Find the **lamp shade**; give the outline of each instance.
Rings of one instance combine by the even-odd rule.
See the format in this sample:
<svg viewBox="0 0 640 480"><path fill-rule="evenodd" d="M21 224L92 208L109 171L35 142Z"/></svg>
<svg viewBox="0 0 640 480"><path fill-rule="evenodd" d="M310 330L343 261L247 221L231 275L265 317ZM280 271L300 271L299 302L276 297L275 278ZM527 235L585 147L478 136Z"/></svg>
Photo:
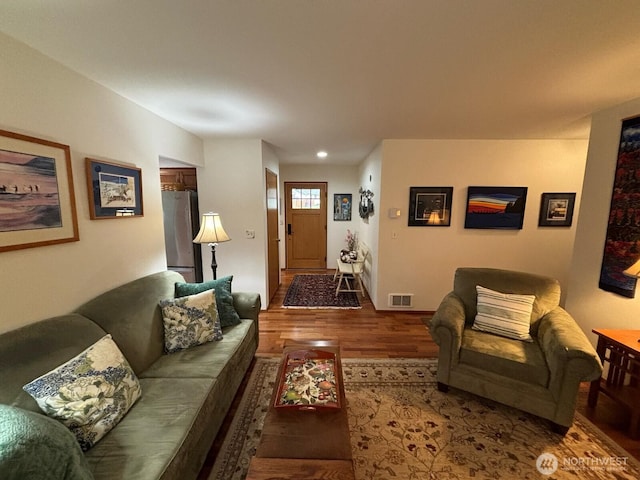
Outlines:
<svg viewBox="0 0 640 480"><path fill-rule="evenodd" d="M638 260L632 265L623 271L623 274L627 276L640 278L640 260Z"/></svg>
<svg viewBox="0 0 640 480"><path fill-rule="evenodd" d="M218 213L205 213L202 217L200 229L193 241L193 243L203 244L208 243L222 243L231 240L223 228L220 216Z"/></svg>

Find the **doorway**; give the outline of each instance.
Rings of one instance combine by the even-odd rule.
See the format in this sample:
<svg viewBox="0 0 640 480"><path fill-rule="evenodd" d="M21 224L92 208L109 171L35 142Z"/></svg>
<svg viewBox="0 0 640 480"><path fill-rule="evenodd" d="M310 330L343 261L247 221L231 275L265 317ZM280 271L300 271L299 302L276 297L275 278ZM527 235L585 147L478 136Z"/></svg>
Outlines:
<svg viewBox="0 0 640 480"><path fill-rule="evenodd" d="M267 168L265 173L266 183L267 224L268 253L267 251L268 287L268 300L270 302L278 289L280 282L279 248L278 215L278 178L276 174Z"/></svg>
<svg viewBox="0 0 640 480"><path fill-rule="evenodd" d="M285 182L286 236L286 250L287 268L293 269L314 268L326 268L327 242L327 182Z"/></svg>
<svg viewBox="0 0 640 480"><path fill-rule="evenodd" d="M160 169L160 175L166 259L168 269L182 274L186 281L192 283L199 283L203 281L201 246L192 242L199 229L200 223L200 216L198 210L197 183L197 172L195 168L164 168Z"/></svg>

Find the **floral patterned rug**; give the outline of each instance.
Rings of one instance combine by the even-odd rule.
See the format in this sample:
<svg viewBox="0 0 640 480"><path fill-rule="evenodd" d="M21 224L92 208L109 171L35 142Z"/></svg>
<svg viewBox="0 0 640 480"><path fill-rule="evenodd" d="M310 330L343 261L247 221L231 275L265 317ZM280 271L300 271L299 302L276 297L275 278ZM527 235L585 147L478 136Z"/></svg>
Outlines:
<svg viewBox="0 0 640 480"><path fill-rule="evenodd" d="M302 274L294 276L293 280L286 293L283 302L283 307L288 308L296 308L359 309L361 306L358 300L357 294L353 292L342 292L336 295L337 281L333 279L333 275L321 274Z"/></svg>
<svg viewBox="0 0 640 480"><path fill-rule="evenodd" d="M567 435L563 437L551 432L546 421L503 405L454 389L445 394L437 390L435 378L437 359L362 360L342 359L356 480L495 479L640 479L640 464L579 413ZM260 431L275 383L279 359L258 357L237 412L208 480L243 480L260 437Z"/></svg>

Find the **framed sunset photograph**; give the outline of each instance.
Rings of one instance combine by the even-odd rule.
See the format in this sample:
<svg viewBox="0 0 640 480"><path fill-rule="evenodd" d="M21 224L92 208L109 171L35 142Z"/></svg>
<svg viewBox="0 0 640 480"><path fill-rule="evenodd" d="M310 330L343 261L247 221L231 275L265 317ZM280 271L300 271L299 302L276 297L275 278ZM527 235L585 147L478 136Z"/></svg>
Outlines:
<svg viewBox="0 0 640 480"><path fill-rule="evenodd" d="M472 229L522 229L527 195L527 187L502 187L468 186L467 205L465 219L465 228Z"/></svg>

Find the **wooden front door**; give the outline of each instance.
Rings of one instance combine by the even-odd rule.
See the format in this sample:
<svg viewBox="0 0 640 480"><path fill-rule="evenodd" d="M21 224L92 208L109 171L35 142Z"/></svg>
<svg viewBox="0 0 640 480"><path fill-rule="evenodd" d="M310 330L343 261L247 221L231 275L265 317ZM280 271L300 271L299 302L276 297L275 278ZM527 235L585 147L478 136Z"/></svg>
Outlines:
<svg viewBox="0 0 640 480"><path fill-rule="evenodd" d="M286 208L286 219L285 232L287 240L286 246L287 258L287 268L295 269L310 268L326 268L327 242L327 182L311 182L301 183L285 182Z"/></svg>
<svg viewBox="0 0 640 480"><path fill-rule="evenodd" d="M280 284L279 247L278 216L278 178L276 174L268 169L266 169L266 192L267 214L268 264L268 289L269 301L273 298Z"/></svg>

